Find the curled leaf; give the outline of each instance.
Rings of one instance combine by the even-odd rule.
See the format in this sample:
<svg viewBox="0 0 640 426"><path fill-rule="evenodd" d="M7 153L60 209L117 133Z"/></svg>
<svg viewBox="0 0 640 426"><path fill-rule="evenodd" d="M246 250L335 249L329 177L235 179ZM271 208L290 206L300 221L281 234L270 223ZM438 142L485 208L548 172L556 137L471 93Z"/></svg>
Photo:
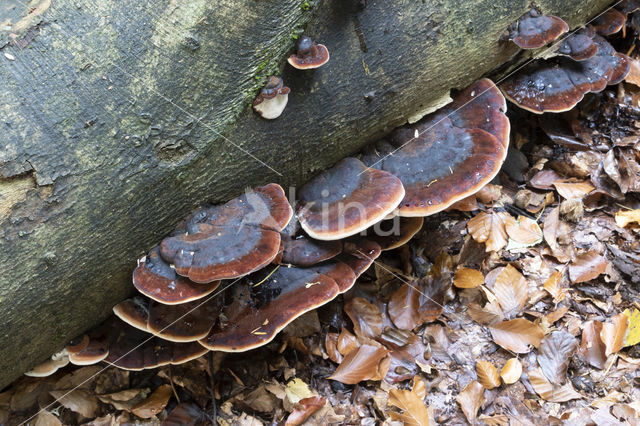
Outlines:
<svg viewBox="0 0 640 426"><path fill-rule="evenodd" d="M484 283L484 277L481 271L469 268L461 268L455 271L453 283L455 287L460 288L474 288L479 286Z"/></svg>
<svg viewBox="0 0 640 426"><path fill-rule="evenodd" d="M505 321L494 325L489 328L495 343L507 350L517 353L527 353L531 350L531 346L538 347L544 335L542 329L532 322L521 318Z"/></svg>
<svg viewBox="0 0 640 426"><path fill-rule="evenodd" d="M382 332L382 315L377 306L360 297L356 297L346 302L344 306L344 310L347 314L353 323L356 336L361 337L374 339L380 336Z"/></svg>
<svg viewBox="0 0 640 426"><path fill-rule="evenodd" d="M379 365L384 358L388 355L389 351L381 345L373 342L362 345L355 350L346 355L343 360L334 373L327 378L339 381L346 384L355 384L365 380L369 380L380 375Z"/></svg>
<svg viewBox="0 0 640 426"><path fill-rule="evenodd" d="M500 386L501 383L500 376L495 366L490 362L482 360L476 361L476 371L479 383L485 388L489 390Z"/></svg>
<svg viewBox="0 0 640 426"><path fill-rule="evenodd" d="M505 222L509 215L505 213L491 211L490 213L482 212L477 215L467 223L467 227L474 240L480 243L485 243L487 252L501 250L507 243L507 236L505 228Z"/></svg>
<svg viewBox="0 0 640 426"><path fill-rule="evenodd" d="M624 346L624 342L629 322L629 318L624 313L620 313L611 319L611 321L606 322L602 325L602 329L600 333L600 336L605 346L605 355L608 356L618 352Z"/></svg>
<svg viewBox="0 0 640 426"><path fill-rule="evenodd" d="M573 335L565 331L558 330L543 338L539 347L538 362L545 376L554 384L560 384L564 383L571 355L574 353L577 347L577 342Z"/></svg>
<svg viewBox="0 0 640 426"><path fill-rule="evenodd" d="M505 384L512 384L516 382L520 379L523 370L521 362L516 358L510 358L505 364L501 370L500 374Z"/></svg>
<svg viewBox="0 0 640 426"><path fill-rule="evenodd" d="M455 399L459 403L462 410L469 423L474 424L479 409L485 401L484 392L485 388L477 381L471 381L465 388Z"/></svg>
<svg viewBox="0 0 640 426"><path fill-rule="evenodd" d="M285 426L295 426L302 425L312 414L325 405L326 401L325 397L315 396L302 399L296 403L294 409L285 422Z"/></svg>

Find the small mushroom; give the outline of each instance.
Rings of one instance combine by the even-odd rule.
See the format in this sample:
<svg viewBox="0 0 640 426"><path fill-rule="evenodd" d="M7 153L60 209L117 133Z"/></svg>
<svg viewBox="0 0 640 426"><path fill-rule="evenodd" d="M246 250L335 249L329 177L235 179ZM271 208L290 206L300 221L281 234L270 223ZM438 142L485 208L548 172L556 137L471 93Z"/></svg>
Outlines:
<svg viewBox="0 0 640 426"><path fill-rule="evenodd" d="M315 240L338 240L355 234L378 222L394 211L405 194L401 181L394 175L385 171L366 167L359 159L348 157L315 177L300 189L297 216L304 231Z"/></svg>
<svg viewBox="0 0 640 426"><path fill-rule="evenodd" d="M193 213L185 223L184 233L166 238L160 244L160 254L168 262L174 266L177 273L197 283L208 283L216 280L237 278L258 270L271 263L278 253L280 245L280 231L286 227L293 213L282 188L276 184L270 184L255 189L222 205L202 208Z"/></svg>
<svg viewBox="0 0 640 426"><path fill-rule="evenodd" d="M312 69L317 68L325 64L329 61L329 52L325 45L315 43L312 39L307 36L301 36L297 44L297 52L295 55L291 55L288 59L289 64L298 69L304 70L305 69Z"/></svg>
<svg viewBox="0 0 640 426"><path fill-rule="evenodd" d="M483 79L464 90L446 107L410 126L396 130L391 137L390 142L381 141L376 147L379 156L367 156L366 161L374 161L368 165L387 171L401 180L406 192L397 212L401 216L426 216L442 211L457 201L475 193L496 176L506 156L510 129L509 122L505 114L507 102L491 80Z"/></svg>
<svg viewBox="0 0 640 426"><path fill-rule="evenodd" d="M534 9L533 9L515 22L510 29L510 38L516 45L523 49L533 49L540 48L555 40L561 35L565 33L569 30L569 26L565 21L558 17L550 15L543 15Z"/></svg>
<svg viewBox="0 0 640 426"><path fill-rule="evenodd" d="M24 374L31 377L44 377L49 376L56 372L59 369L69 364L69 358L66 351L62 349L62 351L52 355L50 359L41 364L40 364Z"/></svg>
<svg viewBox="0 0 640 426"><path fill-rule="evenodd" d="M160 247L154 247L145 258L141 259L138 263L138 267L133 271L133 283L137 290L144 295L160 303L171 305L185 303L199 299L206 296L214 291L218 288L220 281L218 280L207 283L195 283L185 277L180 276L176 272L160 255Z"/></svg>
<svg viewBox="0 0 640 426"><path fill-rule="evenodd" d="M253 109L262 117L269 120L277 118L282 114L287 104L290 91L289 87L284 86L282 78L277 76L270 76L267 83L253 102Z"/></svg>
<svg viewBox="0 0 640 426"><path fill-rule="evenodd" d="M616 33L622 29L626 22L626 15L618 10L611 8L595 18L591 24L595 31L599 34L604 36Z"/></svg>

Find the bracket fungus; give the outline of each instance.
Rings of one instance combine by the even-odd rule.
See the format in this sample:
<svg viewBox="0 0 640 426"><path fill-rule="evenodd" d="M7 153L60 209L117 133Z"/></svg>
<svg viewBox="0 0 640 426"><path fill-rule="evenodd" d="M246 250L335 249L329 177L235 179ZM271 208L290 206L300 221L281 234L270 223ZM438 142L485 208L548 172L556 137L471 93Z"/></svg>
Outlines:
<svg viewBox="0 0 640 426"><path fill-rule="evenodd" d="M475 193L495 177L506 157L509 140L510 124L505 114L506 101L495 85L487 78L475 83L460 93L449 106L429 115L413 125L396 130L391 136L390 143L382 141L377 144L378 154L362 157L372 167L387 171L400 179L405 189L405 196L398 208L397 214L401 216L426 216L442 211L457 201Z"/></svg>
<svg viewBox="0 0 640 426"><path fill-rule="evenodd" d="M509 30L511 40L519 47L525 49L533 49L540 48L555 40L560 36L570 30L568 24L560 18L552 15L543 15L535 9L533 9L518 19Z"/></svg>
<svg viewBox="0 0 640 426"><path fill-rule="evenodd" d="M269 120L277 118L282 114L288 102L288 95L290 92L290 88L285 86L281 77L275 76L270 76L267 83L256 98L252 105L254 110L262 117Z"/></svg>
<svg viewBox="0 0 640 426"><path fill-rule="evenodd" d="M315 43L312 39L307 36L301 36L297 44L297 52L295 55L291 55L288 59L289 64L298 69L304 70L317 68L325 64L329 61L329 52L325 45Z"/></svg>
<svg viewBox="0 0 640 426"><path fill-rule="evenodd" d="M43 363L35 367L31 370L24 374L31 377L45 377L51 375L61 368L69 364L69 358L65 350L64 350L51 356L51 358Z"/></svg>
<svg viewBox="0 0 640 426"><path fill-rule="evenodd" d="M515 75L508 78L501 84L501 88L506 98L523 109L539 114L546 112L563 112L572 109L588 92L600 92L609 84L616 84L623 80L630 70L631 61L629 57L617 51L603 38L595 33L593 40L598 49L596 54L592 57L582 61L574 61L568 58L561 57L532 63L524 68Z"/></svg>
<svg viewBox="0 0 640 426"><path fill-rule="evenodd" d="M197 210L186 220L184 233L164 239L160 246L160 254L167 261L173 264L177 273L197 283L208 283L216 280L240 277L260 269L269 264L277 256L280 245L280 231L286 227L293 213L282 188L276 184L270 184L255 189L222 205L206 207Z"/></svg>
<svg viewBox="0 0 640 426"><path fill-rule="evenodd" d="M330 259L336 256L342 252L342 242L338 240L326 241L315 240L300 233L300 224L295 215L286 228L281 232L282 250L282 255L273 262L279 264L289 264L297 266L306 267L314 265Z"/></svg>
<svg viewBox="0 0 640 426"><path fill-rule="evenodd" d="M349 157L341 161L331 168L319 174L301 188L299 192L299 205L297 216L304 231L315 240L335 240L345 238L362 231L381 220L394 211L405 195L405 191L399 178L388 172L367 167L358 159Z"/></svg>
<svg viewBox="0 0 640 426"><path fill-rule="evenodd" d="M601 35L610 35L616 33L622 29L626 22L626 15L614 8L611 8L595 18L591 24L596 32Z"/></svg>
<svg viewBox="0 0 640 426"><path fill-rule="evenodd" d="M407 243L413 236L419 232L423 225L424 221L424 217L404 217L396 216L396 217L382 221L370 228L366 232L366 237L374 241L381 246L381 250L386 251L397 248Z"/></svg>
<svg viewBox="0 0 640 426"><path fill-rule="evenodd" d="M137 268L133 271L133 283L137 290L144 295L158 302L169 305L185 303L199 299L213 292L219 285L221 281L218 280L207 283L194 283L185 277L181 277L160 255L160 251L159 247L154 247L145 258L139 260Z"/></svg>
<svg viewBox="0 0 640 426"><path fill-rule="evenodd" d="M585 27L566 38L557 48L556 52L561 55L567 56L576 61L582 61L591 58L598 52L598 48L593 39L595 35L595 32L592 27Z"/></svg>

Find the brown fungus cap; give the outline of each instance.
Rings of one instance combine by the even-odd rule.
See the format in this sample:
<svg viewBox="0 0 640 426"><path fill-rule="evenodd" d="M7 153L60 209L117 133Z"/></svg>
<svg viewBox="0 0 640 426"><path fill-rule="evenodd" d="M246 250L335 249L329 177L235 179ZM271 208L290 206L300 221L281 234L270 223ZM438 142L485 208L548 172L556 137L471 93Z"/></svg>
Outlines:
<svg viewBox="0 0 640 426"><path fill-rule="evenodd" d="M160 303L172 305L185 303L199 299L211 293L217 289L220 283L219 280L206 283L195 283L185 277L178 275L175 271L160 255L160 248L156 247L151 250L147 256L138 262L138 266L133 273L133 283L137 290L144 295Z"/></svg>
<svg viewBox="0 0 640 426"><path fill-rule="evenodd" d="M592 26L599 35L610 35L616 33L622 29L626 22L626 15L623 13L615 9L609 9L595 18L591 23Z"/></svg>
<svg viewBox="0 0 640 426"><path fill-rule="evenodd" d="M342 252L342 242L337 240L331 241L319 241L302 235L293 237L281 236L283 243L283 253L282 258L279 263L286 264L291 264L296 266L305 267L312 266L335 257Z"/></svg>
<svg viewBox="0 0 640 426"><path fill-rule="evenodd" d="M67 352L70 362L75 365L90 365L98 363L105 359L109 352L109 336L113 329L113 323L116 322L112 319L104 322L88 332L86 336L72 340L65 348Z"/></svg>
<svg viewBox="0 0 640 426"><path fill-rule="evenodd" d="M105 361L117 367L128 370L139 370L148 369L170 364L179 364L184 363L204 355L208 351L197 342L183 343L170 342L147 333L120 321L111 331L109 346L109 353Z"/></svg>
<svg viewBox="0 0 640 426"><path fill-rule="evenodd" d="M315 177L300 189L297 216L303 229L310 237L320 240L338 240L355 234L378 222L394 211L404 196L405 191L400 180L394 175L384 171L366 167L359 159L347 158Z"/></svg>
<svg viewBox="0 0 640 426"><path fill-rule="evenodd" d="M561 43L559 45L556 52L561 55L567 56L576 61L582 61L593 57L598 51L598 47L594 41L595 31L592 27L586 27L570 35Z"/></svg>
<svg viewBox="0 0 640 426"><path fill-rule="evenodd" d="M565 21L558 17L550 15L543 15L533 9L530 12L522 16L513 26L510 30L511 38L515 44L524 49L533 49L540 48L555 40L561 35L565 33L569 30L569 26Z"/></svg>
<svg viewBox="0 0 640 426"><path fill-rule="evenodd" d="M571 109L582 100L585 94L591 92L600 92L609 84L616 84L623 80L629 71L631 61L626 55L616 52L613 48L605 39L598 35L594 35L593 40L598 48L596 55L583 61L577 62L564 58L555 58L545 61L538 61L529 65L502 83L501 88L507 99L524 109L540 114L546 112L563 112Z"/></svg>
<svg viewBox="0 0 640 426"><path fill-rule="evenodd" d="M391 142L394 149L389 152L391 144L380 145L380 157L371 166L384 170L400 178L405 189L405 196L399 206L397 214L401 216L426 216L442 211L457 201L475 193L495 177L506 157L510 127L505 114L506 104L503 96L490 80L484 79L475 83L456 96L453 103L413 125L397 130L392 134Z"/></svg>
<svg viewBox="0 0 640 426"><path fill-rule="evenodd" d="M165 238L160 245L161 256L168 262L174 265L177 273L199 283L206 283L222 279L230 279L243 276L260 269L269 264L278 254L280 243L280 231L285 228L292 215L292 210L281 187L275 183L255 189L222 205L198 209L185 223L186 233Z"/></svg>
<svg viewBox="0 0 640 426"><path fill-rule="evenodd" d="M56 372L59 369L69 364L69 359L67 354L65 350L64 350L51 356L51 358L41 364L38 365L29 371L23 373L27 376L34 377L44 377L49 376Z"/></svg>
<svg viewBox="0 0 640 426"><path fill-rule="evenodd" d="M424 217L404 217L396 216L396 217L382 221L370 228L366 230L366 237L378 243L383 251L391 250L399 247L407 243L415 234L419 232L423 225L424 221Z"/></svg>
<svg viewBox="0 0 640 426"><path fill-rule="evenodd" d="M344 251L337 259L349 266L355 274L357 280L374 262L380 255L382 251L381 247L377 242L364 238L354 238L347 242L345 242ZM342 294L351 288L353 284L347 288L340 289Z"/></svg>
<svg viewBox="0 0 640 426"><path fill-rule="evenodd" d="M253 109L262 117L266 119L274 119L280 116L286 107L288 100L288 95L290 92L290 88L285 86L281 77L275 76L270 76L267 83L253 102Z"/></svg>
<svg viewBox="0 0 640 426"><path fill-rule="evenodd" d="M315 43L308 36L301 36L297 44L297 52L295 55L291 55L288 59L289 64L298 69L304 70L305 69L312 69L317 68L325 64L329 61L329 52L325 45Z"/></svg>
<svg viewBox="0 0 640 426"><path fill-rule="evenodd" d="M217 297L213 297L207 301L196 301L174 306L164 305L141 296L136 296L119 303L113 308L114 314L127 323L141 330L155 335L163 339L176 342L188 342L200 340L208 334L218 316L220 308Z"/></svg>
<svg viewBox="0 0 640 426"><path fill-rule="evenodd" d="M303 314L327 303L337 296L341 291L336 278L344 282L342 287L349 287L355 280L355 276L349 267L339 262L331 261L322 265L306 268L280 266L263 270L244 278L229 288L224 296L226 303L219 320L207 337L199 342L208 349L226 352L243 352L269 343L284 327Z"/></svg>

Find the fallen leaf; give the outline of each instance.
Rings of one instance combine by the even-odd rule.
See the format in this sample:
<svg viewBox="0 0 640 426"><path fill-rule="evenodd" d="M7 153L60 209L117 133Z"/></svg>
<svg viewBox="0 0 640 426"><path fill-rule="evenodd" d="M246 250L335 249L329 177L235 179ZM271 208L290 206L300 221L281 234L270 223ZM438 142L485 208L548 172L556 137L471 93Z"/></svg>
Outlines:
<svg viewBox="0 0 640 426"><path fill-rule="evenodd" d="M607 358L606 353L606 347L600 336L602 329L602 323L598 321L590 321L584 324L582 332L582 338L580 348L581 353L589 364L599 369L603 369Z"/></svg>
<svg viewBox="0 0 640 426"><path fill-rule="evenodd" d="M558 228L560 219L559 216L559 207L555 207L549 211L545 217L543 224L543 234L544 238L547 243L552 249L558 249L557 236Z"/></svg>
<svg viewBox="0 0 640 426"><path fill-rule="evenodd" d="M553 332L543 338L538 349L539 353L537 359L540 366L544 374L551 383L560 385L565 382L567 370L571 356L575 351L577 347L577 342L573 335L565 331L558 330Z"/></svg>
<svg viewBox="0 0 640 426"><path fill-rule="evenodd" d="M484 393L485 389L478 381L471 381L465 388L456 398L456 399L469 423L474 424L479 409L485 401Z"/></svg>
<svg viewBox="0 0 640 426"><path fill-rule="evenodd" d="M527 372L529 381L536 392L542 398L547 401L556 403L569 401L570 400L582 398L582 395L576 392L569 380L564 386L555 386L551 384L542 372L540 368L537 368Z"/></svg>
<svg viewBox="0 0 640 426"><path fill-rule="evenodd" d="M337 345L337 349L340 354L344 356L348 354L359 346L358 338L344 327L342 327L341 332L338 337Z"/></svg>
<svg viewBox="0 0 640 426"><path fill-rule="evenodd" d="M527 353L531 350L530 345L538 347L544 335L540 327L530 321L521 318L501 322L490 327L489 328L495 343L507 350L517 353Z"/></svg>
<svg viewBox="0 0 640 426"><path fill-rule="evenodd" d="M635 222L636 223L640 223L640 208L635 210L620 210L614 214L616 223L620 227L624 227L631 223Z"/></svg>
<svg viewBox="0 0 640 426"><path fill-rule="evenodd" d="M379 344L363 344L355 350L346 355L341 363L333 374L327 378L347 384L355 384L361 381L370 379L379 375L379 365L383 358L385 358L390 351Z"/></svg>
<svg viewBox="0 0 640 426"><path fill-rule="evenodd" d="M139 417L148 419L154 417L164 409L172 395L172 390L170 385L161 385L145 400L131 409L132 413Z"/></svg>
<svg viewBox="0 0 640 426"><path fill-rule="evenodd" d="M94 394L90 391L85 389L77 389L72 391L62 390L51 391L50 394L66 408L79 414L86 418L95 418L99 405L98 400Z"/></svg>
<svg viewBox="0 0 640 426"><path fill-rule="evenodd" d="M483 387L489 390L500 386L501 383L500 376L495 366L490 362L482 360L476 361L476 370L478 381Z"/></svg>
<svg viewBox="0 0 640 426"><path fill-rule="evenodd" d="M532 246L542 242L543 236L542 230L536 221L525 216L519 216L517 220L510 216L505 221L505 229L509 237L516 242L521 244L524 246Z"/></svg>
<svg viewBox="0 0 640 426"><path fill-rule="evenodd" d="M560 175L552 169L548 169L538 171L530 180L529 183L533 188L545 190L549 190L553 189L553 183L560 179Z"/></svg>
<svg viewBox="0 0 640 426"><path fill-rule="evenodd" d="M567 289L561 285L563 275L559 270L555 270L543 284L543 288L552 296L554 303L558 303L565 299L567 291Z"/></svg>
<svg viewBox="0 0 640 426"><path fill-rule="evenodd" d="M487 252L501 250L507 243L507 236L505 228L506 219L511 216L506 213L490 211L490 213L482 212L477 215L467 223L467 227L474 240L480 243L485 243Z"/></svg>
<svg viewBox="0 0 640 426"><path fill-rule="evenodd" d="M608 262L605 257L595 251L590 251L577 256L569 266L569 275L572 282L579 283L589 281L594 279L605 272Z"/></svg>
<svg viewBox="0 0 640 426"><path fill-rule="evenodd" d="M559 195L566 199L580 199L584 196L593 191L596 188L587 181L563 180L559 180L553 183L554 186Z"/></svg>
<svg viewBox="0 0 640 426"><path fill-rule="evenodd" d="M512 384L516 382L520 379L523 370L521 362L516 358L510 358L505 364L502 368L500 374L505 384Z"/></svg>
<svg viewBox="0 0 640 426"><path fill-rule="evenodd" d="M162 422L161 426L193 426L202 424L205 418L205 414L202 409L192 402L186 402L177 405Z"/></svg>
<svg viewBox="0 0 640 426"><path fill-rule="evenodd" d="M628 309L623 312L628 317L629 321L628 332L625 344L624 346L627 347L633 346L640 343L640 312L637 308L630 311Z"/></svg>
<svg viewBox="0 0 640 426"><path fill-rule="evenodd" d="M104 403L113 405L117 410L128 411L141 402L149 395L151 389L145 388L142 389L135 388L131 389L126 389L119 392L97 396L100 401Z"/></svg>
<svg viewBox="0 0 640 426"><path fill-rule="evenodd" d="M624 346L624 342L629 323L629 319L623 312L611 318L611 321L606 322L602 325L602 329L600 333L600 336L605 346L605 355L608 356L618 352Z"/></svg>
<svg viewBox="0 0 640 426"><path fill-rule="evenodd" d="M420 298L419 290L416 287L416 283L405 283L392 294L387 306L387 311L391 319L396 327L402 330L411 330L422 323L419 312Z"/></svg>
<svg viewBox="0 0 640 426"><path fill-rule="evenodd" d="M287 400L293 404L297 404L300 400L314 396L308 384L303 380L299 378L295 378L287 382L285 389L285 393Z"/></svg>
<svg viewBox="0 0 640 426"><path fill-rule="evenodd" d="M457 288L474 288L479 286L484 283L484 277L481 271L469 268L461 268L455 271L453 283Z"/></svg>
<svg viewBox="0 0 640 426"><path fill-rule="evenodd" d="M302 424L315 412L326 404L326 398L318 396L314 396L302 399L296 403L294 410L288 417L285 423L285 426L297 426Z"/></svg>
<svg viewBox="0 0 640 426"><path fill-rule="evenodd" d="M478 200L485 204L488 204L499 199L501 195L502 187L499 185L490 184L486 184L485 186L478 191L475 195Z"/></svg>
<svg viewBox="0 0 640 426"><path fill-rule="evenodd" d="M629 72L625 78L624 81L635 85L640 87L640 62L636 59L632 59Z"/></svg>
<svg viewBox="0 0 640 426"><path fill-rule="evenodd" d="M389 394L388 404L398 408L403 411L399 413L391 410L389 413L392 419L396 421L401 421L405 425L429 426L430 422L427 406L417 392L415 392L415 385L413 390L390 389Z"/></svg>
<svg viewBox="0 0 640 426"><path fill-rule="evenodd" d="M520 313L526 302L528 297L528 286L526 281L520 272L511 265L507 265L499 274L496 278L492 291L501 307L506 318L511 318Z"/></svg>
<svg viewBox="0 0 640 426"><path fill-rule="evenodd" d="M502 310L496 300L492 302L486 303L484 307L480 307L477 303L470 303L468 307L468 312L472 319L477 322L484 325L488 326L493 325L499 323L505 319Z"/></svg>
<svg viewBox="0 0 640 426"><path fill-rule="evenodd" d="M338 351L337 347L338 337L338 333L334 333L328 332L325 337L325 349L326 353L330 359L334 362L339 364L342 360L342 354Z"/></svg>
<svg viewBox="0 0 640 426"><path fill-rule="evenodd" d="M377 306L360 297L355 297L346 302L344 306L344 310L347 314L353 323L356 336L361 337L374 339L380 336L382 332L382 315Z"/></svg>
<svg viewBox="0 0 640 426"><path fill-rule="evenodd" d="M62 426L62 424L56 416L50 412L45 410L41 410L35 418L34 421L34 426Z"/></svg>

